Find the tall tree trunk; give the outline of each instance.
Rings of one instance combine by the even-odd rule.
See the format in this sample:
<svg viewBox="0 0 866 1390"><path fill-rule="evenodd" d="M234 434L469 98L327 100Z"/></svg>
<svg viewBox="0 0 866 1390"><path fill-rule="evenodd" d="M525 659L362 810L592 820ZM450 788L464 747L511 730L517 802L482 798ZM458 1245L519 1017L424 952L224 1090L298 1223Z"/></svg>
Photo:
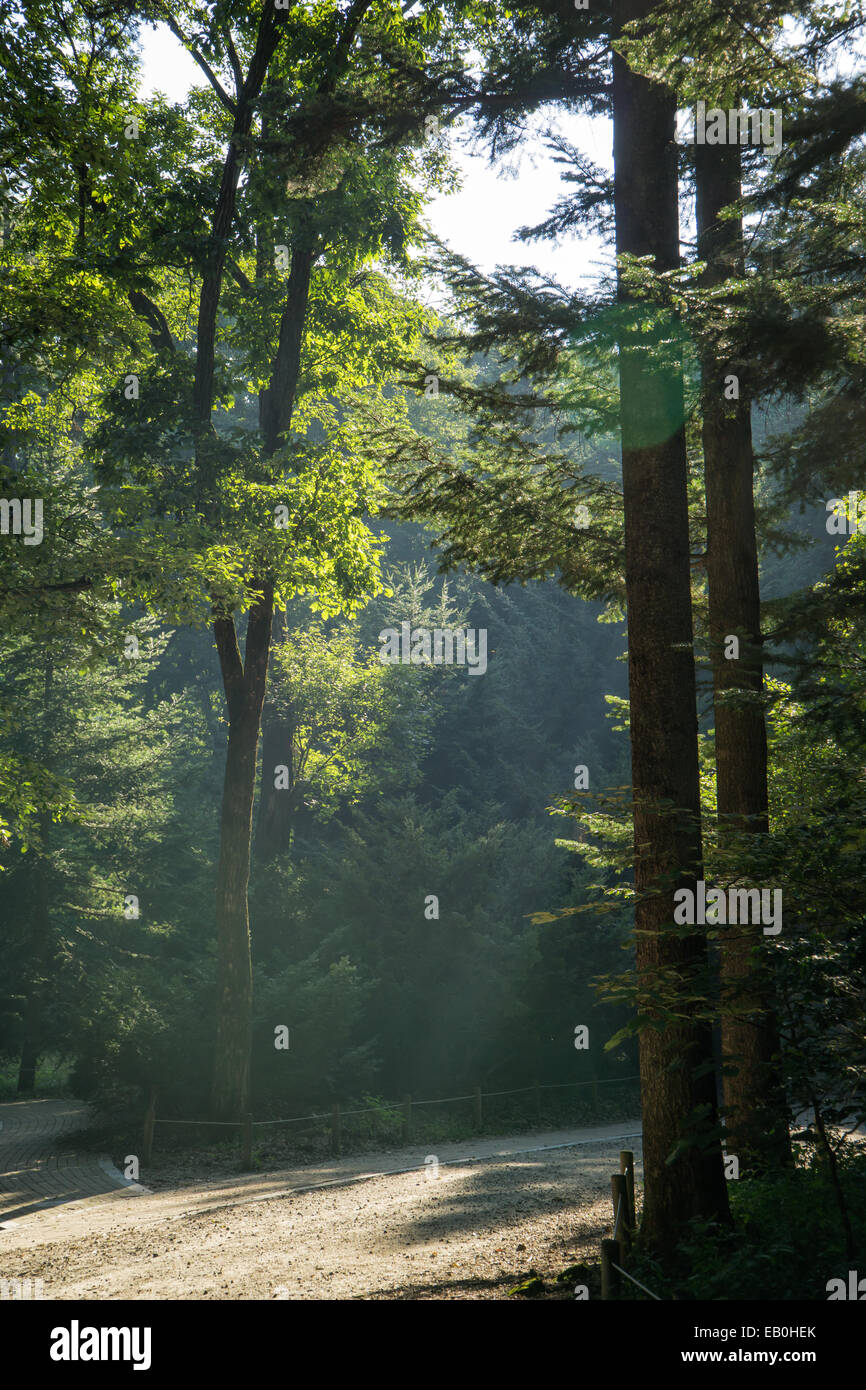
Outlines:
<svg viewBox="0 0 866 1390"><path fill-rule="evenodd" d="M50 870L49 857L52 819L49 811L43 809L39 815L39 833L35 864L31 866L33 907L31 921L29 966L23 1014L23 1030L16 1094L31 1094L35 1091L37 1067L42 1045L42 1020L44 999L51 949L50 884L54 880ZM51 733L51 711L54 682L54 658L49 654L43 676L43 726L42 746L45 765L51 766L53 752L53 739Z"/></svg>
<svg viewBox="0 0 866 1390"><path fill-rule="evenodd" d="M675 1024L663 1018L654 997L657 987L682 989L684 997L707 979L707 942L700 928L687 935L672 928L676 887L696 888L701 856L696 700L691 607L687 474L681 372L651 363L625 332L620 352L620 381L636 891L636 963L641 1009L660 1026L642 1028L640 1040L645 1198L641 1243L663 1254L674 1249L683 1224L693 1217L730 1219L720 1146L710 1137L717 1121L710 1026L687 1018ZM617 53L613 62L616 253L651 257L662 272L679 264L678 191L674 98L668 91L631 72ZM649 14L653 0L614 0L616 27ZM620 278L620 298L627 304L628 291Z"/></svg>
<svg viewBox="0 0 866 1390"><path fill-rule="evenodd" d="M767 738L762 698L763 684L758 557L753 494L754 462L751 427L751 401L743 368L719 352L707 354L703 363L702 428L707 517L707 563L714 700L717 809L720 829L736 833L768 835ZM722 1047L724 1096L729 1149L753 1169L789 1162L791 1154L778 1056L779 1040L772 999L772 982L758 954L766 948L760 924L727 927L721 938ZM720 218L721 210L739 201L741 153L738 145L695 145L698 258L706 263L705 284L712 286L745 272L741 218ZM739 642L739 659L725 658L725 641L734 636Z"/></svg>
<svg viewBox="0 0 866 1390"><path fill-rule="evenodd" d="M285 310L282 317L279 344L269 385L260 395L259 408L262 429L270 443L270 451L276 448L280 436L290 425L300 365L301 349L314 253L309 246L299 245L293 249ZM288 788L277 789L274 784L274 770L279 765L286 765L292 775L292 725L271 709L265 711L261 786L256 845L257 857L265 864L289 846L293 816L298 800L293 777ZM284 613L278 613L274 625L274 640L282 642L289 639Z"/></svg>
<svg viewBox="0 0 866 1390"><path fill-rule="evenodd" d="M236 1121L248 1106L251 1039L252 982L248 895L253 805L256 781L257 748L266 683L273 604L273 587L265 583L261 600L250 609L244 659L242 663L233 618L217 618L214 628L229 711L229 732L223 793L217 891L217 1031L211 1108L215 1118Z"/></svg>
<svg viewBox="0 0 866 1390"><path fill-rule="evenodd" d="M248 896L258 744L266 686L274 608L274 584L266 579L254 585L263 596L250 610L244 656L242 661L233 616L217 616L214 627L229 717L229 733L223 797L217 890L218 1016L211 1106L215 1118L236 1121L248 1107L252 1004L252 974ZM264 457L273 456L290 425L297 388L314 250L295 249L269 387L260 394L259 415Z"/></svg>
<svg viewBox="0 0 866 1390"><path fill-rule="evenodd" d="M49 890L53 877L48 857L50 848L51 816L47 810L39 814L39 845L32 850L33 862L25 869L32 884L32 910L29 916L29 949L21 1047L17 1085L17 1095L30 1094L35 1090L37 1064L42 1051L42 1020L48 980L50 976L51 944L52 940ZM46 723L49 715L49 699L53 676L53 666L49 661L45 677L45 707ZM46 763L50 757L50 740L46 752Z"/></svg>
<svg viewBox="0 0 866 1390"><path fill-rule="evenodd" d="M45 990L51 934L48 887L52 880L47 855L50 814L44 811L40 815L40 848L31 852L27 858L35 860L18 871L26 873L32 885L31 909L28 915L29 937L28 941L29 953L26 969L26 981L23 988L22 1033L17 1086L17 1095L31 1094L35 1091L37 1066L42 1047L43 994Z"/></svg>

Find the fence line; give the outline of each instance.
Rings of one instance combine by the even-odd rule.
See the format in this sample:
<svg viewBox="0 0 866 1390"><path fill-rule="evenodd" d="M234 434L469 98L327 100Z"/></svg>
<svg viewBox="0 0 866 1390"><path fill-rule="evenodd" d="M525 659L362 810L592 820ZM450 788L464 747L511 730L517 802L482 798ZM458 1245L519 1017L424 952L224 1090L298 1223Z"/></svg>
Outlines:
<svg viewBox="0 0 866 1390"><path fill-rule="evenodd" d="M656 1301L663 1301L643 1284L614 1262L612 1262L612 1267Z"/></svg>
<svg viewBox="0 0 866 1390"><path fill-rule="evenodd" d="M194 1120L161 1118L154 1116L154 1123L164 1124L187 1125L210 1125L218 1127L240 1127L243 1122L239 1121L220 1121ZM314 1117L301 1117L304 1118L316 1118Z"/></svg>
<svg viewBox="0 0 866 1390"><path fill-rule="evenodd" d="M603 1239L601 1243L601 1297L606 1300L613 1298L619 1290L615 1273L627 1279L656 1301L664 1301L624 1268L637 1226L634 1191L634 1153L630 1151L620 1151L620 1173L612 1175L611 1188L614 1216L613 1239Z"/></svg>
<svg viewBox="0 0 866 1390"><path fill-rule="evenodd" d="M321 1115L312 1115L264 1121L255 1121L253 1122L256 1127L261 1126L279 1124L287 1124L309 1120L316 1120L326 1118L323 1114Z"/></svg>
<svg viewBox="0 0 866 1390"><path fill-rule="evenodd" d="M640 1079L638 1075L619 1078L601 1078L584 1082L566 1083L546 1083L508 1090L481 1093L482 1099L526 1093L541 1089L593 1087L604 1084L622 1084ZM241 1127L243 1121L220 1121L193 1119L172 1119L154 1116L154 1122L159 1124L196 1125L223 1127ZM349 1111L341 1110L342 1117L386 1111L400 1111L406 1102L379 1104ZM306 1120L329 1119L328 1113L253 1122L254 1127L278 1124L288 1124ZM422 1100L411 1099L412 1107L475 1100L475 1094Z"/></svg>
<svg viewBox="0 0 866 1390"><path fill-rule="evenodd" d="M599 1084L622 1084L640 1080L639 1076L596 1078L587 1081L564 1083L538 1083L528 1086L493 1092L483 1092L479 1085L472 1094L416 1101L408 1094L402 1102L376 1104L344 1112L337 1103L332 1106L330 1113L256 1121L247 1113L242 1121L222 1121L160 1117L156 1113L158 1088L151 1085L143 1129L143 1162L149 1165L152 1155L154 1125L190 1125L223 1128L236 1128L242 1130L242 1148L245 1161L251 1162L251 1135L254 1128L314 1121L329 1121L332 1134L332 1147L339 1153L342 1119L367 1114L376 1115L385 1112L403 1113L402 1129L404 1141L411 1140L412 1110L416 1107L470 1101L474 1102L474 1120L477 1131L483 1127L483 1100L533 1092L538 1099L541 1089L568 1089L593 1088L593 1104L597 1102Z"/></svg>
<svg viewBox="0 0 866 1390"><path fill-rule="evenodd" d="M441 1104L467 1100L472 1100L475 1098L474 1093L468 1095L420 1101L413 1100L413 1106L420 1105L424 1105ZM485 1093L489 1095L494 1093ZM355 1112L359 1114L364 1112Z"/></svg>

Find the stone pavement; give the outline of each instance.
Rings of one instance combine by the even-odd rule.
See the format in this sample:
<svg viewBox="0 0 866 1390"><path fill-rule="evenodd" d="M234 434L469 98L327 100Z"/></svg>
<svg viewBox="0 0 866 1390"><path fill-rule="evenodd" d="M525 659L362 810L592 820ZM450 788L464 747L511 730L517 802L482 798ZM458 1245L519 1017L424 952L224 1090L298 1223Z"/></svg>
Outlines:
<svg viewBox="0 0 866 1390"><path fill-rule="evenodd" d="M97 1204L142 1193L148 1190L125 1179L109 1160L84 1152L75 1145L75 1136L88 1126L90 1119L88 1107L78 1100L43 1099L0 1103L0 1230L22 1219L55 1206L70 1204Z"/></svg>

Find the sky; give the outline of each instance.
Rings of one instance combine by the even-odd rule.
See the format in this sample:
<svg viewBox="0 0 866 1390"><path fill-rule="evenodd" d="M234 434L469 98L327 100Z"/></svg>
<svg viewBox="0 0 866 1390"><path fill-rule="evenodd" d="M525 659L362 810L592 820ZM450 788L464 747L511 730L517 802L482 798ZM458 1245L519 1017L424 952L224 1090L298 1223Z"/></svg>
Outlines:
<svg viewBox="0 0 866 1390"><path fill-rule="evenodd" d="M452 139L452 150L463 178L461 191L431 200L426 219L439 237L485 272L491 272L497 264L533 265L568 288L594 281L612 266L612 259L599 237L587 234L564 237L559 244L545 241L526 243L511 240L516 228L541 222L562 192L558 166L545 148L542 131L554 128L548 111L535 121L535 134L524 142L515 178L506 166L491 167L485 155L469 153L459 135ZM206 86L206 78L166 25L153 29L141 29L142 96L160 90L170 101L181 102L192 85ZM606 120L564 116L555 126L601 167L612 168L612 124Z"/></svg>
<svg viewBox="0 0 866 1390"><path fill-rule="evenodd" d="M612 121L603 117L556 115L548 107L535 117L530 133L506 165L491 166L485 154L470 151L471 121L447 134L463 185L456 193L439 196L428 204L426 217L436 235L487 274L498 265L532 265L568 289L591 286L613 271L613 253L596 234L581 232L553 241L523 243L512 239L517 227L541 223L561 194L560 167L546 147L544 135L556 128L602 169L612 170ZM204 75L165 24L141 29L142 96L159 89L171 101L182 101L192 85L206 86ZM851 55L841 51L832 53L825 79L862 64L864 54ZM693 208L681 206L682 236L688 244L694 237ZM788 23L788 40L795 42L800 30ZM681 112L688 125L693 113Z"/></svg>

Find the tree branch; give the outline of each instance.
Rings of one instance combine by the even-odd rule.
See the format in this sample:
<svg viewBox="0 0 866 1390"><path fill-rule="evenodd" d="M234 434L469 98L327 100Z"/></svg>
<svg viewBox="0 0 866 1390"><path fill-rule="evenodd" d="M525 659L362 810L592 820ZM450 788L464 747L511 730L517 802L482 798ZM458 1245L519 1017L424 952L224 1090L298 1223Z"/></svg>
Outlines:
<svg viewBox="0 0 866 1390"><path fill-rule="evenodd" d="M320 92L332 92L341 73L343 63L364 17L373 0L353 0L347 13L345 23L336 46L333 57L320 88Z"/></svg>
<svg viewBox="0 0 866 1390"><path fill-rule="evenodd" d="M245 705L245 690L244 673L234 620L230 617L217 617L212 624L219 657L230 723L234 722L242 715Z"/></svg>
<svg viewBox="0 0 866 1390"><path fill-rule="evenodd" d="M271 59L279 42L280 32L274 22L275 0L265 0L257 34L256 47L250 63L250 67L239 98L239 104L246 104L258 97Z"/></svg>
<svg viewBox="0 0 866 1390"><path fill-rule="evenodd" d="M227 259L226 264L226 268L231 277L240 288L247 294L251 293L254 288L253 284L239 265L233 259Z"/></svg>
<svg viewBox="0 0 866 1390"><path fill-rule="evenodd" d="M235 83L235 88L238 98L243 86L243 75L239 57L232 37L231 30L227 28L225 36L227 49Z"/></svg>
<svg viewBox="0 0 866 1390"><path fill-rule="evenodd" d="M169 12L162 12L161 17L168 27L204 73L225 109L234 117L237 113L237 106L228 95L214 72L203 56L193 45L188 42L174 17Z"/></svg>
<svg viewBox="0 0 866 1390"><path fill-rule="evenodd" d="M155 348L163 348L173 353L175 349L168 323L159 307L140 291L132 288L128 293L128 298L131 306L135 313L146 321L150 330L152 343Z"/></svg>
<svg viewBox="0 0 866 1390"><path fill-rule="evenodd" d="M243 673L246 695L253 707L261 711L265 695L269 658L273 612L274 585L270 582L261 582L261 598L251 606L248 620Z"/></svg>
<svg viewBox="0 0 866 1390"><path fill-rule="evenodd" d="M25 588L0 588L0 596L25 597L45 592L65 592L74 593L87 591L93 588L94 581L88 577L79 579L41 585L35 585Z"/></svg>
<svg viewBox="0 0 866 1390"><path fill-rule="evenodd" d="M237 190L241 167L245 155L241 148L251 129L254 103L260 94L271 60L280 40L280 31L274 22L274 0L265 0L258 31L255 51L235 109L234 124L223 169L219 193L212 223L209 264L202 278L196 334L196 355L193 400L194 429L197 439L203 440L212 428L211 421L218 308L229 238L234 219Z"/></svg>
<svg viewBox="0 0 866 1390"><path fill-rule="evenodd" d="M295 248L293 252L286 301L281 315L277 351L272 362L272 372L269 385L260 395L260 427L264 436L265 451L269 456L278 448L280 438L290 426L298 380L314 252L311 248Z"/></svg>

